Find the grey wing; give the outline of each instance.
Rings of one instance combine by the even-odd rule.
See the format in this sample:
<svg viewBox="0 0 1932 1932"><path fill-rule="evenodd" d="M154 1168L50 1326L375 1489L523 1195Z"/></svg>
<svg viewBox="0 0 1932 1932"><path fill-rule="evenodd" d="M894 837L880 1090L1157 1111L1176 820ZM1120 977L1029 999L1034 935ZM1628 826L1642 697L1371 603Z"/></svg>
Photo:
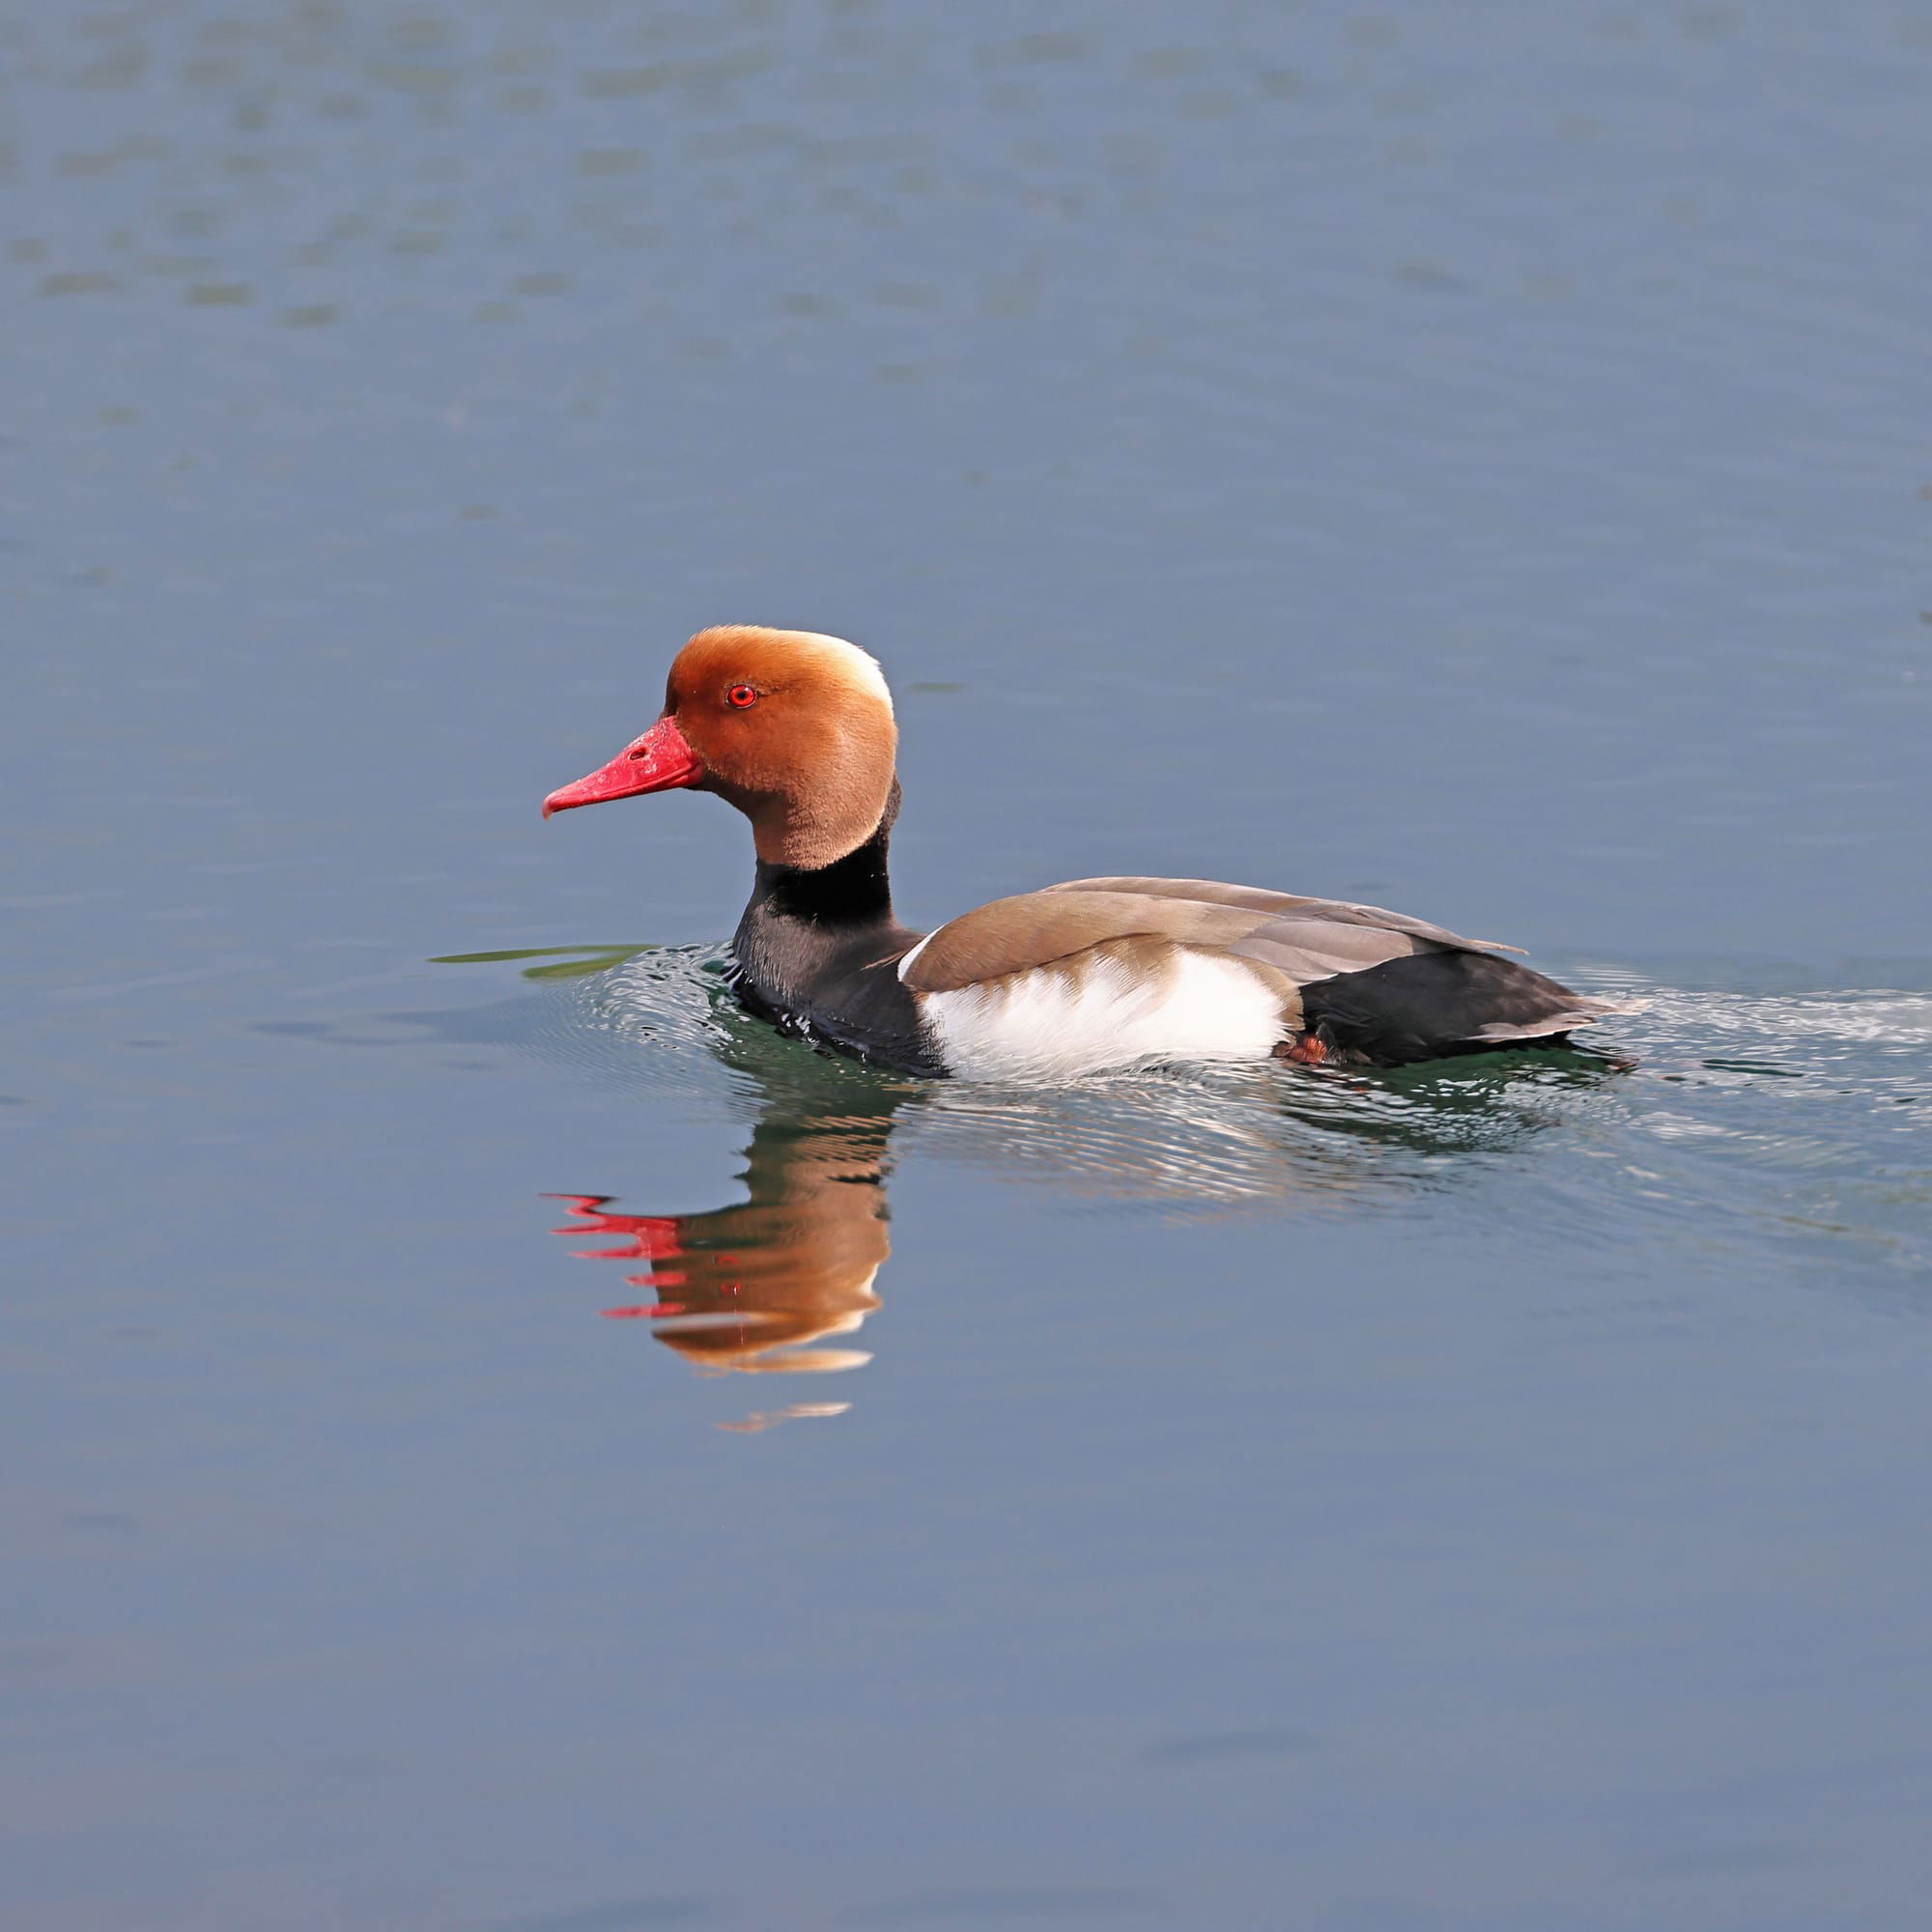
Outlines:
<svg viewBox="0 0 1932 1932"><path fill-rule="evenodd" d="M1435 923L1374 906L1287 894L1208 880L1122 876L1070 881L1044 888L1045 892L1098 892L1141 895L1254 912L1306 928L1321 926L1363 928L1423 942L1424 946L1395 946L1369 955L1338 938L1346 963L1326 968L1329 972L1349 970L1434 946L1458 951L1519 952L1522 950L1498 942L1470 940ZM1293 936L1299 943L1319 942L1312 931L1305 930ZM1377 942L1360 942L1372 949Z"/></svg>

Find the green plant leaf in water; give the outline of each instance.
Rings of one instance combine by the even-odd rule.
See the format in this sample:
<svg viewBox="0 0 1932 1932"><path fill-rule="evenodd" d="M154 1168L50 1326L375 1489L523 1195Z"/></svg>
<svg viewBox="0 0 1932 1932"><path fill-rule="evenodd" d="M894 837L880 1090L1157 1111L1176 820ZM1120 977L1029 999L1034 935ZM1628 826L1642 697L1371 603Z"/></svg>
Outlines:
<svg viewBox="0 0 1932 1932"><path fill-rule="evenodd" d="M575 978L610 970L651 949L646 945L586 947L582 946L513 949L434 956L426 963L489 963L526 959L547 959L553 963L525 968L521 977L534 980Z"/></svg>

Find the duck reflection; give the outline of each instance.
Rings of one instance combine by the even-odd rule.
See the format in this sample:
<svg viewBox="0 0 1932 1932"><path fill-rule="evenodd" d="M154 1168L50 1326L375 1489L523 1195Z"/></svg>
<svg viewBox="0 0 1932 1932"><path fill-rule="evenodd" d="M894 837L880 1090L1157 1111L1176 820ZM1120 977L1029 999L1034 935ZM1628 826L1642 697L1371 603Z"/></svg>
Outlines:
<svg viewBox="0 0 1932 1932"><path fill-rule="evenodd" d="M901 1094L890 1090L867 1095L863 1089L842 1094L832 1107L770 1096L746 1151L747 1200L706 1211L663 1216L616 1211L609 1195L562 1195L575 1218L553 1232L564 1236L611 1237L616 1245L573 1250L581 1258L649 1264L623 1278L640 1298L603 1311L612 1319L648 1321L654 1337L706 1373L825 1375L860 1368L871 1354L848 1344L879 1302L872 1285L890 1251L883 1182L888 1137ZM791 1416L838 1413L847 1404L799 1404L736 1426L754 1429Z"/></svg>
<svg viewBox="0 0 1932 1932"><path fill-rule="evenodd" d="M623 1279L637 1293L605 1315L648 1323L651 1334L704 1374L831 1375L860 1368L872 1358L853 1342L880 1303L876 1281L891 1251L887 1226L888 1146L896 1130L912 1134L923 1150L1068 1192L1124 1197L1187 1213L1345 1206L1446 1183L1458 1169L1442 1155L1503 1152L1567 1114L1577 1095L1617 1069L1586 1055L1500 1056L1377 1075L1265 1067L1199 1078L1158 1075L1044 1093L887 1078L790 1041L728 1038L720 1056L751 1089L758 1108L741 1177L749 1198L706 1212L630 1213L606 1194L562 1194L572 1217L554 1233L607 1243L572 1250L584 1259L646 1264ZM784 1419L840 1414L849 1403L808 1401L758 1412L724 1427L755 1432Z"/></svg>

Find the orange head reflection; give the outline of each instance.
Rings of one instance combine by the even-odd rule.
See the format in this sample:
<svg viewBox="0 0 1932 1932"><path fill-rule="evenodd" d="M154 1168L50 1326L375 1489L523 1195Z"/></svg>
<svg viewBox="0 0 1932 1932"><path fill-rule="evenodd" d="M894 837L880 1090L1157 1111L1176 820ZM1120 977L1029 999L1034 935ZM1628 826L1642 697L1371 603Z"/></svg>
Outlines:
<svg viewBox="0 0 1932 1932"><path fill-rule="evenodd" d="M884 1114L769 1120L757 1128L748 1152L749 1201L711 1211L670 1216L611 1212L609 1196L564 1194L575 1219L554 1233L614 1239L617 1245L575 1251L586 1259L648 1262L648 1269L624 1277L641 1298L605 1311L613 1318L648 1321L657 1339L707 1371L825 1373L855 1368L869 1360L868 1352L828 1341L853 1335L878 1303L873 1279L890 1253L881 1175L891 1117Z"/></svg>

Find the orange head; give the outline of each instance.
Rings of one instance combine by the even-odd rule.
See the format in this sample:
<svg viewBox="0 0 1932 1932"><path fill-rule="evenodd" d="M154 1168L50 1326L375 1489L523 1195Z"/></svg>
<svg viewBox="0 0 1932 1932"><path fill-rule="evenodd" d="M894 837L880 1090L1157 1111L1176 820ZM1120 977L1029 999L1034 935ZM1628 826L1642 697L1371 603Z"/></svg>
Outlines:
<svg viewBox="0 0 1932 1932"><path fill-rule="evenodd" d="M636 794L684 787L717 792L749 816L761 860L811 869L830 865L866 842L880 826L894 784L896 738L891 696L876 662L851 643L824 635L753 626L719 626L697 633L675 658L668 680L665 709L656 723L608 764L546 798L543 814Z"/></svg>

